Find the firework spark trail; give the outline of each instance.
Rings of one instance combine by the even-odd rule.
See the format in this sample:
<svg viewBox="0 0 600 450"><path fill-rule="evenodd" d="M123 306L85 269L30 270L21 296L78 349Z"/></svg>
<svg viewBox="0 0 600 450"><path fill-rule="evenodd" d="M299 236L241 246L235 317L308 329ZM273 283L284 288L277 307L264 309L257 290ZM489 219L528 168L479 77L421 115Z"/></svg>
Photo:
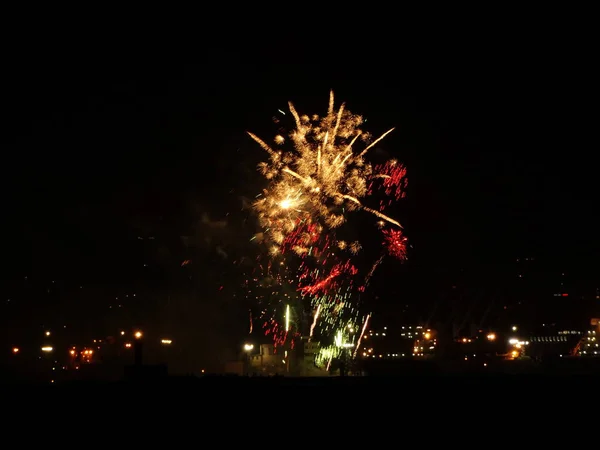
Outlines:
<svg viewBox="0 0 600 450"><path fill-rule="evenodd" d="M297 326L290 322L290 308L308 301L314 314L310 332L311 338L319 327L321 336L339 336L343 345L350 344L358 337L357 349L370 318L361 316L356 304L355 293L364 290L375 270L383 260L383 256L374 264L361 286L353 281L358 271L350 261L363 248L358 241L348 242L337 239L335 230L347 221L350 212L363 211L378 218L380 229L387 225L392 228L384 231L384 245L388 253L401 259L406 257L401 223L382 211L393 202L403 197L406 184L406 169L394 160L375 166L364 160L364 156L395 129L390 129L375 139L360 128L364 122L363 118L350 112L343 104L336 110L333 92L330 92L327 114L323 117L300 115L292 103L287 103L295 126L288 136L292 145L285 148L287 137L276 135L271 145L251 132L247 134L269 155L269 160L259 164L259 169L269 183L253 204L263 231L260 240L269 247L270 257L279 264L270 264L261 277L271 280L271 293L264 298L268 304L271 297L276 302L263 309L265 332L273 336L275 342L284 342ZM389 200L380 199L377 207L365 199L379 191L383 191ZM323 351L323 361L329 367L337 351L330 348ZM280 292L285 285L297 293L295 299ZM362 323L360 336L350 338L347 331L357 328ZM362 151L353 151L359 140L365 145ZM290 273L283 275L272 272L278 267ZM287 296L284 304L280 295Z"/></svg>
<svg viewBox="0 0 600 450"><path fill-rule="evenodd" d="M359 336L353 356L354 358L357 356L361 343L363 337L366 331L371 316L372 315L368 314L365 319L361 332Z"/></svg>
<svg viewBox="0 0 600 450"><path fill-rule="evenodd" d="M362 157L371 149L378 143L385 138L388 134L392 132L396 128L393 128L387 131L369 145L358 155L358 159Z"/></svg>
<svg viewBox="0 0 600 450"><path fill-rule="evenodd" d="M313 338L312 337L314 333L314 330L318 320L321 308L321 307L320 303L317 307L316 312L315 310L313 321L310 328L309 337Z"/></svg>
<svg viewBox="0 0 600 450"><path fill-rule="evenodd" d="M365 206L357 199L355 197L347 195L343 195L343 198L355 203L358 207L365 211L369 212L383 220L402 228L401 224L397 221L378 211Z"/></svg>
<svg viewBox="0 0 600 450"><path fill-rule="evenodd" d="M386 253L400 260L404 260L407 258L406 251L407 251L406 246L407 238L402 234L401 230L382 230L384 240L383 244L386 251L373 265L365 278L363 285L358 289L362 292L364 292L368 286L370 281L376 270L384 261Z"/></svg>
<svg viewBox="0 0 600 450"><path fill-rule="evenodd" d="M326 371L329 371L330 369L333 358L333 354L331 354L328 359L327 362L326 367Z"/></svg>
<svg viewBox="0 0 600 450"><path fill-rule="evenodd" d="M324 291L328 290L331 286L334 280L338 277L343 274L347 274L354 275L357 273L357 269L353 266L352 266L349 261L344 264L338 264L333 267L328 275L324 278L313 284L307 286L299 287L297 290L303 294L316 294L320 291Z"/></svg>
<svg viewBox="0 0 600 450"><path fill-rule="evenodd" d="M369 283L372 277L379 265L383 262L385 255L382 255L373 265L365 278L363 285L361 290L365 290Z"/></svg>

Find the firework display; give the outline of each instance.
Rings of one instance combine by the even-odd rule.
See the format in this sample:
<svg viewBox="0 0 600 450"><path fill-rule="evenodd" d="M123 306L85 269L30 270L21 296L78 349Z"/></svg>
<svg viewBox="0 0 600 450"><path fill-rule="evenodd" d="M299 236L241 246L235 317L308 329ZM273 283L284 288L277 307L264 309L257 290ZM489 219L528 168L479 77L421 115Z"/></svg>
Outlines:
<svg viewBox="0 0 600 450"><path fill-rule="evenodd" d="M406 240L399 222L386 214L386 208L404 196L406 184L406 168L395 160L373 165L366 159L372 149L394 129L389 130L376 139L361 129L365 119L346 110L344 103L336 108L332 91L327 113L324 117L300 115L291 102L288 109L295 124L291 132L281 132L269 143L252 133L247 134L268 153L269 159L258 166L269 184L257 197L253 205L262 229L254 238L267 248L267 257L259 263L259 270L247 288L253 291L260 304L254 322L259 321L265 334L273 337L275 345L293 347L296 338L301 335L318 338L322 345L316 364L325 367L346 348L355 356L370 318L359 310L359 297L386 254L399 259L406 259ZM354 262L363 251L361 243L354 235L347 239L343 229L352 228L348 222L356 211L373 216L375 226L382 235L384 253L362 273Z"/></svg>

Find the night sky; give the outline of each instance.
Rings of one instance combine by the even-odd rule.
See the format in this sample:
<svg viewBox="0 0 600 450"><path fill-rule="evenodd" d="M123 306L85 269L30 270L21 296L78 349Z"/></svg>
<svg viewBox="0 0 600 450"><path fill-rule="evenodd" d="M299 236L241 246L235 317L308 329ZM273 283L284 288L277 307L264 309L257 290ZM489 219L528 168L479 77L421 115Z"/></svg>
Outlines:
<svg viewBox="0 0 600 450"><path fill-rule="evenodd" d="M390 49L367 43L356 63L350 62L351 48L328 64L317 57L287 57L288 43L270 43L268 47L209 48L181 60L164 49L136 58L65 47L51 53L42 45L27 56L8 56L8 80L2 84L4 117L2 178L3 226L2 279L9 298L25 277L39 289L27 297L27 307L12 309L9 321L19 324L49 320L69 306L71 323L102 310L114 298L145 291L148 304L130 304L130 309L159 311L165 298L172 298L190 276L178 272L183 259L192 259L195 278L208 278L194 287L203 301L181 300L179 313L172 312L170 327L186 316L187 329L214 321L228 325L204 332L212 338L220 333L223 349L238 339L246 310L234 300L219 298L215 292L202 293L202 285L214 290L215 275L199 275L219 263L218 275L228 284L228 264L246 253L255 226L251 216L242 210L242 197L253 198L263 185L254 168L263 152L244 133L248 130L269 136L272 116L291 99L301 112L324 112L330 88L351 110L367 117L367 128L376 135L395 125L396 131L379 146L381 152L399 159L408 167L409 191L394 212L404 225L412 246L408 262L385 264L373 285L374 309L394 313L412 304L421 318L460 269L478 274L488 292L514 277L516 257L534 256L546 264L549 272L568 270L573 280L591 286L597 277L595 137L591 139L593 102L590 94L591 66L582 47L533 38L473 40L461 44L435 43L421 52L407 44ZM151 328L149 316L135 311L133 321ZM45 288L53 281L62 287L52 296ZM196 243L187 249L179 236L187 236Z"/></svg>

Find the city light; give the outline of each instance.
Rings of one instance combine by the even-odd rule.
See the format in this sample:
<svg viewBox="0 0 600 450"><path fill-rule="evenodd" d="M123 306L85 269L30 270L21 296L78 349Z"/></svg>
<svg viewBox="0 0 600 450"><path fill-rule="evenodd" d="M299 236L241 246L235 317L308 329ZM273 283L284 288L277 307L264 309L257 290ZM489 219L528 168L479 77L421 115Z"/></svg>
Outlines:
<svg viewBox="0 0 600 450"><path fill-rule="evenodd" d="M508 335L501 331L496 332L483 328L471 337L454 337L453 342L461 343L464 350L459 356L461 360L477 362L474 366L494 371L498 370L493 362L494 356L489 349L481 360L474 343L481 342L493 347L501 343L507 346L501 353L499 347L495 353L496 359L511 362L506 364L524 364L525 369L538 357L541 346L554 346L563 353L556 355L570 359L574 357L599 357L600 353L598 319L592 319L592 330L580 331L571 328L556 330L555 335L540 336L532 333L524 327L515 332L511 332L512 326L507 327ZM367 331L363 342L368 343L367 348L362 348L360 339L361 331L348 324L336 331L331 353L328 358L339 361L361 355L361 359L420 358L435 358L438 342L442 337L436 329L429 329L422 326L403 326L400 332L403 340L397 349L386 349L394 330L381 329ZM54 363L50 368L53 380L57 383L77 376L76 370L83 369L87 365L102 365L106 359L105 351L113 352L109 345L122 349L114 355L123 358L123 362L130 358L134 347L140 346L144 339L149 346L148 352L154 351L161 355L160 348L154 345L160 343L163 347L162 354L170 353L175 340L164 336L158 339L151 334L146 338L141 330L135 328L125 332L127 339L115 339L111 337L91 340L88 346L52 346L59 344L46 337L40 348L43 355L37 354L41 364L47 364L51 359ZM295 376L307 376L305 364L311 367L320 344L317 340L306 338L302 350L304 359L293 357L299 349L285 348L275 352L273 347L267 348L248 337L249 341L243 341L234 367L241 373L251 374L259 370L266 373L289 373ZM15 346L8 346L6 352L11 352L13 364L17 364L28 354L28 350ZM285 306L291 322L293 305ZM573 339L573 345L578 345L569 350L564 346L569 345L569 339ZM122 332L117 327L112 336L118 336ZM322 372L315 371L315 376L321 376ZM290 331L296 326L292 321ZM69 375L64 371L73 371Z"/></svg>
<svg viewBox="0 0 600 450"><path fill-rule="evenodd" d="M51 334L51 332L50 331L46 331L45 334L45 336L49 337Z"/></svg>

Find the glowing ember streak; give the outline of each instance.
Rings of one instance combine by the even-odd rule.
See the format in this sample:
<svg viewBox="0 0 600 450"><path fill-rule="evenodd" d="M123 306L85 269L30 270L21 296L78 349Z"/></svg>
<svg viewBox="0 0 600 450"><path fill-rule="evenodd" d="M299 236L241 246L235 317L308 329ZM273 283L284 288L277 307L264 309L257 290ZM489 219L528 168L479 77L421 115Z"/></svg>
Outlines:
<svg viewBox="0 0 600 450"><path fill-rule="evenodd" d="M319 316L321 308L321 307L320 303L317 307L316 312L315 310L313 321L310 328L309 337L312 337L314 333L314 329L317 323Z"/></svg>
<svg viewBox="0 0 600 450"><path fill-rule="evenodd" d="M365 320L360 334L357 342L353 357L356 357L357 354L361 344L362 339L366 331L371 315L369 314L368 314Z"/></svg>
<svg viewBox="0 0 600 450"><path fill-rule="evenodd" d="M329 371L330 369L333 357L333 354L331 354L327 362L326 369L326 371Z"/></svg>
<svg viewBox="0 0 600 450"><path fill-rule="evenodd" d="M357 269L348 262L343 265L338 264L331 269L331 271L327 277L323 279L312 285L307 286L299 288L299 291L303 294L315 294L321 291L326 290L331 287L332 282L339 276L344 273L354 275L357 273Z"/></svg>

